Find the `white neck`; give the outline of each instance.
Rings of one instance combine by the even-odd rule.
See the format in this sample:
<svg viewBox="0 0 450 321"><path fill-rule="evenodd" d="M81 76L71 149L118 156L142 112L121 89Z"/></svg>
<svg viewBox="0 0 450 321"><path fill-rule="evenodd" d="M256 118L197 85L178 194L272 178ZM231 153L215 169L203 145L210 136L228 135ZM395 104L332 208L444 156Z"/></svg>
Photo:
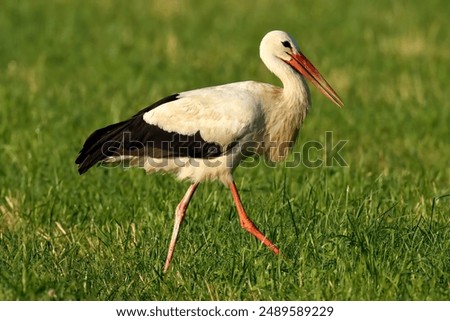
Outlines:
<svg viewBox="0 0 450 321"><path fill-rule="evenodd" d="M283 89L276 97L277 103L266 111L267 118L266 125L267 130L265 139L266 143L272 146L276 143L277 148L272 148L266 151L266 155L273 161L278 161L283 159L287 153L286 147L292 148L301 125L308 111L310 104L310 95L308 87L303 76L296 72L287 64L273 56L269 57L261 57L266 65L283 83Z"/></svg>

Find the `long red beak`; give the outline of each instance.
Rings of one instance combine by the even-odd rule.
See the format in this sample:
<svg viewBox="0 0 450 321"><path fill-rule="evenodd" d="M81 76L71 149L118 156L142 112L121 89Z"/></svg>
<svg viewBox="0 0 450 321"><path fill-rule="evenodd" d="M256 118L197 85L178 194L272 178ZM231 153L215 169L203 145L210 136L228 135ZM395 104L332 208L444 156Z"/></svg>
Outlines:
<svg viewBox="0 0 450 321"><path fill-rule="evenodd" d="M297 53L299 54L291 55L292 59L286 62L293 68L300 73L314 84L322 93L339 107L343 107L345 105L341 99L319 72L307 58L301 52Z"/></svg>

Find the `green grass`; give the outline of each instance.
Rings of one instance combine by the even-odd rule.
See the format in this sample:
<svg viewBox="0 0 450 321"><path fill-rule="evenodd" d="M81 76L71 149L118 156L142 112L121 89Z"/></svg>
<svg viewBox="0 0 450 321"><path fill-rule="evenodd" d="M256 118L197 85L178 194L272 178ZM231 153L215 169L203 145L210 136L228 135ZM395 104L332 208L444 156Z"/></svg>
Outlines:
<svg viewBox="0 0 450 321"><path fill-rule="evenodd" d="M450 99L448 90L450 57L448 17L449 1L266 1L195 1L132 1L4 1L0 8L0 300L436 300L450 299ZM261 164L255 168L239 168L234 175L250 217L287 256L287 260L273 255L240 227L229 191L216 182L202 184L190 205L169 273L161 274L173 223L173 213L188 184L163 175L146 176L143 171L97 168L80 177L73 162L85 138L95 129L130 116L161 97L182 90L248 79L277 83L277 79L267 71L258 58L258 45L262 36L271 29L286 29L298 40L303 50L345 101L345 109L336 108L313 88L313 108L303 127L296 150L306 141L324 141L325 132L332 131L334 140L349 140L341 152L349 167L287 168L281 164L274 169Z"/></svg>

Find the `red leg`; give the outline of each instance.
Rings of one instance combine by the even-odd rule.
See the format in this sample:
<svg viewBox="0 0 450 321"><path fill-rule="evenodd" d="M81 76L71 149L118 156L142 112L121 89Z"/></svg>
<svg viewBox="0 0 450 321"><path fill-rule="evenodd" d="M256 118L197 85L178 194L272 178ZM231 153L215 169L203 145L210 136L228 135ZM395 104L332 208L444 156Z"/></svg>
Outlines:
<svg viewBox="0 0 450 321"><path fill-rule="evenodd" d="M279 249L268 239L262 233L249 218L246 213L244 209L237 189L233 180L230 185L230 189L237 209L240 221L241 226L250 233L252 234L272 251L276 254L279 254Z"/></svg>
<svg viewBox="0 0 450 321"><path fill-rule="evenodd" d="M193 183L189 188L181 201L178 205L176 209L174 226L172 235L164 268L164 273L168 270L170 263L172 259L175 248L179 230L181 224L183 220L190 201L195 191L198 186L198 183Z"/></svg>

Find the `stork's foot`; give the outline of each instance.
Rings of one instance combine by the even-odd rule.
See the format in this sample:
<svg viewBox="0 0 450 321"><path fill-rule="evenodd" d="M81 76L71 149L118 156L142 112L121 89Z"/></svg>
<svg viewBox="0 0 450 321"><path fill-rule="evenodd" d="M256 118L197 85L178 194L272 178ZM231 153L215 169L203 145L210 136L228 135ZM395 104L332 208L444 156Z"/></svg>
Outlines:
<svg viewBox="0 0 450 321"><path fill-rule="evenodd" d="M256 226L250 219L247 215L245 211L242 203L236 186L233 180L230 185L230 189L237 209L241 226L246 230L253 235L260 241L265 245L275 254L279 254L279 250Z"/></svg>
<svg viewBox="0 0 450 321"><path fill-rule="evenodd" d="M180 226L183 220L187 210L190 201L195 191L198 186L198 183L193 183L189 188L181 201L178 205L175 212L175 219L173 231L171 239L169 246L168 252L163 271L166 272L168 269L172 260L178 236Z"/></svg>

